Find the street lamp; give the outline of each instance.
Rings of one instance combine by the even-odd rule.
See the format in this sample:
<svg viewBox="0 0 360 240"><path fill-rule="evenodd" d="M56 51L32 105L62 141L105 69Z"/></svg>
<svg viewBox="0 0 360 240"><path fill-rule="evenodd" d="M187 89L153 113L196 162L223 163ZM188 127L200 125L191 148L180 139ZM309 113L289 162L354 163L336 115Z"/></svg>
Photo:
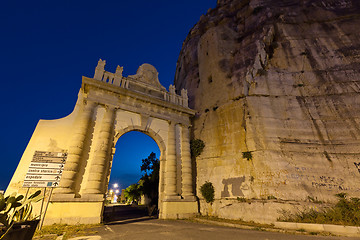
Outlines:
<svg viewBox="0 0 360 240"><path fill-rule="evenodd" d="M113 184L114 189L115 188L118 188L119 187L117 183Z"/></svg>

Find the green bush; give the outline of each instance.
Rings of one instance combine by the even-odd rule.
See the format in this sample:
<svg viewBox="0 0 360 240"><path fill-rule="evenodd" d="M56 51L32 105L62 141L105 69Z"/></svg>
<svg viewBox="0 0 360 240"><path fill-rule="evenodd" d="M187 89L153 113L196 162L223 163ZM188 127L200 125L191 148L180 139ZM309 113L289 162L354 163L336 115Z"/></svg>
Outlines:
<svg viewBox="0 0 360 240"><path fill-rule="evenodd" d="M318 211L311 209L300 212L294 214L284 211L282 218L279 218L280 221L293 222L314 223L325 224L351 225L354 226L360 226L360 198L352 198L348 199L345 193L340 193L335 195L338 197L338 201L334 207L322 211Z"/></svg>
<svg viewBox="0 0 360 240"><path fill-rule="evenodd" d="M215 191L212 183L207 181L200 187L200 191L202 195L206 201L208 203L212 203L214 200L214 195Z"/></svg>
<svg viewBox="0 0 360 240"><path fill-rule="evenodd" d="M267 196L267 198L268 200L277 199L275 196L271 195Z"/></svg>
<svg viewBox="0 0 360 240"><path fill-rule="evenodd" d="M251 200L249 199L244 198L246 197L237 197L237 201L240 202L245 202L251 204Z"/></svg>
<svg viewBox="0 0 360 240"><path fill-rule="evenodd" d="M205 146L204 142L200 139L192 139L190 142L190 144L191 156L195 157L195 158L201 154Z"/></svg>

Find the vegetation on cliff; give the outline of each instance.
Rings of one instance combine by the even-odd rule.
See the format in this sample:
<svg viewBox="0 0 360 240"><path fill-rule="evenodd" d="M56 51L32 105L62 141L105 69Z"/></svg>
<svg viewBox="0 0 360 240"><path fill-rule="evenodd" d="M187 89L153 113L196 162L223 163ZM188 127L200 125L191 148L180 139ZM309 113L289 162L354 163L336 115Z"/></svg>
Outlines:
<svg viewBox="0 0 360 240"><path fill-rule="evenodd" d="M207 203L212 203L214 201L215 191L213 184L210 182L206 181L200 188L200 191L202 195Z"/></svg>
<svg viewBox="0 0 360 240"><path fill-rule="evenodd" d="M333 208L326 209L322 211L318 211L312 208L311 209L293 214L285 211L283 212L283 216L279 219L280 221L293 222L312 223L327 224L350 225L356 226L360 226L360 198L348 198L346 193L340 193L335 195L338 197L338 201Z"/></svg>

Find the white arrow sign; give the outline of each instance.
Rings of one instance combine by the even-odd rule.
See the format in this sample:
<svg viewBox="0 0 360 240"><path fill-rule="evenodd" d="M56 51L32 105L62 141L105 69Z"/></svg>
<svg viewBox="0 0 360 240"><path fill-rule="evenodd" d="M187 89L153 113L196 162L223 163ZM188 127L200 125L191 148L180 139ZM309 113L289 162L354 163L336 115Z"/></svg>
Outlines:
<svg viewBox="0 0 360 240"><path fill-rule="evenodd" d="M32 163L34 162L31 163L29 168L46 169L58 169L63 168L65 164L59 163Z"/></svg>
<svg viewBox="0 0 360 240"><path fill-rule="evenodd" d="M53 182L49 181L51 182L43 181L28 181L24 182L23 188L24 187L33 187L38 188L53 187L57 187L59 184L59 182Z"/></svg>
<svg viewBox="0 0 360 240"><path fill-rule="evenodd" d="M31 162L22 187L57 187L61 178L64 168L67 156L67 153L59 152L50 152L36 151Z"/></svg>
<svg viewBox="0 0 360 240"><path fill-rule="evenodd" d="M39 175L41 174L37 175L27 174L25 178L25 180L29 180L34 181L34 180L39 181L59 181L61 177L60 176L56 174L57 175Z"/></svg>
<svg viewBox="0 0 360 240"><path fill-rule="evenodd" d="M55 174L57 175L62 174L63 170L63 168L59 169L43 169L29 168L27 174Z"/></svg>

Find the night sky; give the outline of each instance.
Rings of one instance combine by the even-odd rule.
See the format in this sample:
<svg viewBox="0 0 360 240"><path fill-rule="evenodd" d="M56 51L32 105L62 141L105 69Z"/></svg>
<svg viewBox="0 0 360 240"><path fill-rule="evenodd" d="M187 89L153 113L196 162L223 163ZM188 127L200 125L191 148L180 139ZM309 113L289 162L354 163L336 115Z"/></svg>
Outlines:
<svg viewBox="0 0 360 240"><path fill-rule="evenodd" d="M0 75L1 83L0 92L1 115L0 122L1 129L0 140L1 151L0 190L5 190L29 141L39 119L57 119L69 115L74 107L81 84L81 76L92 77L99 58L105 59L107 63L105 69L114 73L117 65L124 66L123 76L136 74L137 67L144 63L150 63L158 69L160 82L167 88L173 82L177 59L183 42L192 27L207 10L216 6L216 0L185 0L179 1L159 0L147 1L143 0L123 1L29 1L3 0L0 9ZM159 158L159 150L155 142L148 135L132 132L121 137L116 146L117 151L114 160L110 183L119 182L121 188L138 181L141 175L140 170L141 159L146 158L153 150Z"/></svg>

